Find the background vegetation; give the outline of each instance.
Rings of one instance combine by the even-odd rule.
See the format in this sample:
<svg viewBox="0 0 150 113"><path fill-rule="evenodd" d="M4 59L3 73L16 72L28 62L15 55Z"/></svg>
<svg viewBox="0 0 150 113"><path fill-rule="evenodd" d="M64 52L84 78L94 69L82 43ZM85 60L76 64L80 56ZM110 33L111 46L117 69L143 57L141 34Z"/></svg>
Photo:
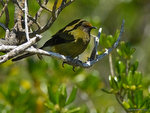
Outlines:
<svg viewBox="0 0 150 113"><path fill-rule="evenodd" d="M110 70L108 56L103 59L96 64L92 67L87 69L77 68L75 72L72 71L72 67L66 64L64 69L62 66L62 61L57 60L49 57L44 57L44 59L40 60L35 56L17 62L13 62L9 61L1 65L0 66L0 112L5 113L13 112L16 113L42 113L49 112L48 107L44 104L49 103L47 86L51 87L52 91L56 92L61 84L66 84L67 93L70 94L73 86L77 86L77 93L75 101L67 107L80 107L80 113L95 113L99 112L104 113L125 113L125 111L117 101L114 95L108 94L100 89L112 89L110 87L108 78L111 73ZM137 70L141 72L143 76L142 83L143 95L147 97L150 92L150 67L149 62L150 52L149 48L150 36L150 0L108 0L110 1L103 0L77 0L62 11L58 18L50 29L46 32L42 34L43 38L38 45L41 46L53 34L68 23L77 18L82 18L91 22L94 26L103 28L103 32L107 35L114 35L117 29L120 29L122 20L125 19L125 31L122 40L130 43L132 47L136 49L130 62L133 63L137 60L139 61L139 66ZM87 50L79 57L83 60L89 56L93 46L93 42L92 40ZM13 4L10 3L9 6L12 21L9 26L11 27L13 24L13 13L14 9ZM31 14L36 12L37 6L32 0L30 7ZM118 55L115 49L112 53L113 60L114 70L116 70L115 66L116 58ZM0 37L4 36L5 32L0 27ZM48 15L44 15L41 21L48 18ZM97 35L97 31L93 29L92 34ZM4 17L0 19L0 22L3 22ZM98 50L102 50L102 46L100 46ZM51 7L51 4L48 5Z"/></svg>

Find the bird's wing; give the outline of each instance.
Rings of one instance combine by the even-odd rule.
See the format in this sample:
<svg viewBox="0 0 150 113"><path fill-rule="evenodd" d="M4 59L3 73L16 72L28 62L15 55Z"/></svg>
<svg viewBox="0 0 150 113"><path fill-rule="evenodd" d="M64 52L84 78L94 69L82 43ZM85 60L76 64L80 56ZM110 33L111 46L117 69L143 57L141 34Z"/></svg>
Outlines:
<svg viewBox="0 0 150 113"><path fill-rule="evenodd" d="M70 23L66 26L58 31L55 35L53 35L51 39L46 42L41 48L49 46L53 46L64 43L68 43L76 40L76 36L78 32L77 31L77 27L81 25L83 21L82 21L79 19L76 20Z"/></svg>
<svg viewBox="0 0 150 113"><path fill-rule="evenodd" d="M61 32L57 32L54 36L53 34L52 38L47 41L42 47L42 48L45 47L49 46L53 46L64 43L68 43L74 41L75 39L73 35L72 35L70 30L70 33L69 33L65 31L66 32L59 33Z"/></svg>

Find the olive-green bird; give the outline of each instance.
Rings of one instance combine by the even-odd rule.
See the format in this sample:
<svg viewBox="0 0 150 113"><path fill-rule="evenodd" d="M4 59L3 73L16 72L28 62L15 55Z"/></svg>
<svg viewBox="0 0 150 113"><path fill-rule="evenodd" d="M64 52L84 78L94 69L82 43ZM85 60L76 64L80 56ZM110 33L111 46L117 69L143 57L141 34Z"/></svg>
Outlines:
<svg viewBox="0 0 150 113"><path fill-rule="evenodd" d="M93 26L88 22L84 20L80 19L76 19L60 30L54 35L53 34L52 38L47 41L40 49L41 49L54 52L57 53L74 58L76 57L85 51L86 48L90 41L90 33L91 29L95 29L97 28ZM16 61L35 54L30 53L27 53L27 54L22 55L12 60L12 61Z"/></svg>

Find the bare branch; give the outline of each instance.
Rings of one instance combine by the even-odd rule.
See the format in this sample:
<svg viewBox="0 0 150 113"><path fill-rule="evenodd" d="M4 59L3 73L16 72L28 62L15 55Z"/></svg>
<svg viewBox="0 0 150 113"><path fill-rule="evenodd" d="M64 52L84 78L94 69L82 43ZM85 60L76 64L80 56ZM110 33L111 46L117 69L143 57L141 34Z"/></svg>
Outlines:
<svg viewBox="0 0 150 113"><path fill-rule="evenodd" d="M25 1L24 0L16 1L17 0L12 0L14 4L15 8L15 14L14 19L14 23L18 25L17 26L19 30L20 33L20 31L24 32L24 30L22 24L23 14L23 10L22 10L24 7L25 2L24 4Z"/></svg>
<svg viewBox="0 0 150 113"><path fill-rule="evenodd" d="M41 26L40 25L38 21L34 18L29 15L28 14L28 19L29 17L30 21L32 21L32 24L30 22L28 23L29 29L33 23L35 23L37 26L39 30Z"/></svg>
<svg viewBox="0 0 150 113"><path fill-rule="evenodd" d="M33 20L32 18L28 24L29 28L30 27L34 24L32 23L35 23L38 25L40 24L37 24L38 23L37 20L40 16L44 8L43 8L48 2L49 1L45 0L43 2L43 4L41 4L41 0L38 0L39 5L41 6L33 18ZM39 27L38 31L40 29ZM31 16L30 17L31 19ZM36 21L33 21L34 20ZM38 34L38 33L37 32L37 34ZM42 7L42 6L43 6L43 7Z"/></svg>
<svg viewBox="0 0 150 113"><path fill-rule="evenodd" d="M56 11L58 0L55 0L52 11L52 17L54 21L57 17L56 12Z"/></svg>
<svg viewBox="0 0 150 113"><path fill-rule="evenodd" d="M49 9L47 7L46 9L46 5L48 1L49 0L45 0L43 4L42 5L41 0L38 0L38 2L40 6L41 7L49 12L53 13L51 12L53 11Z"/></svg>
<svg viewBox="0 0 150 113"><path fill-rule="evenodd" d="M114 73L112 60L112 54L110 52L109 57L109 62L110 68L111 76L114 77Z"/></svg>
<svg viewBox="0 0 150 113"><path fill-rule="evenodd" d="M3 63L12 58L25 51L26 49L34 44L42 38L42 36L41 35L37 35L37 36L31 39L27 42L15 48L6 54L2 56L0 56L0 64ZM4 46L3 44L1 47L0 45L0 51L2 49L3 51L5 46L6 47L6 45Z"/></svg>
<svg viewBox="0 0 150 113"><path fill-rule="evenodd" d="M8 40L10 33L10 31L4 24L0 23L0 26L4 29L6 33L5 36L5 41L4 39L0 39L0 45L7 44L8 44L7 40Z"/></svg>
<svg viewBox="0 0 150 113"><path fill-rule="evenodd" d="M62 10L76 0L71 0L64 4L62 3L58 9L56 10L57 1L59 0L55 0L53 7L52 14L53 15L49 20L46 25L42 27L39 29L38 29L35 31L29 34L31 35L28 36L32 37L36 35L34 34L41 34L42 33L51 27L51 26L57 18L59 14ZM65 0L61 1L63 2Z"/></svg>
<svg viewBox="0 0 150 113"><path fill-rule="evenodd" d="M57 53L50 52L35 48L27 48L25 51L29 53L32 53L37 54L50 56L55 58L60 59L66 63L75 67L79 67L88 68L90 67L103 58L111 52L113 52L111 51L117 47L119 43L124 30L124 25L125 21L123 20L119 36L117 40L113 45L111 48L107 49L106 50L102 55L97 55L97 58L90 61L89 60L84 63L81 61L77 59L73 59L69 57L62 55L61 55ZM3 49L1 47L0 50L6 50L7 48L5 47L4 49L4 45L3 47L2 45ZM11 46L10 46L9 49L12 47L13 50L15 48ZM101 30L100 30L98 34L99 34Z"/></svg>
<svg viewBox="0 0 150 113"><path fill-rule="evenodd" d="M97 37L94 38L94 45L95 45L92 52L89 60L94 60L96 58L94 57L98 55L97 48L99 44L99 41L102 30L102 28L100 28L98 33ZM94 37L93 34L92 36Z"/></svg>
<svg viewBox="0 0 150 113"><path fill-rule="evenodd" d="M26 37L28 41L30 40L29 36L28 23L27 21L28 17L27 19L28 11L27 0L25 0L25 9L24 7L25 13L25 29Z"/></svg>
<svg viewBox="0 0 150 113"><path fill-rule="evenodd" d="M35 34L40 34L44 32L49 29L57 18L62 9L64 8L74 1L76 0L71 0L67 2L64 0L61 1L61 4L58 9L57 6L56 0L55 1L53 9L53 14L55 16L51 16L50 18L44 26L42 26L38 23L38 19L41 15L43 10L45 10L51 13L52 13L52 11L50 9L46 8L46 6L49 0L37 0L39 4L40 7L35 16L33 18L32 16L28 14L28 6L26 6L27 11L23 10L25 9L25 0L11 0L13 3L15 7L14 16L14 24L13 29L12 27L10 31L7 27L8 25L8 23L5 24L1 23L0 22L0 27L2 27L6 32L5 37L2 39L0 39L0 45L19 45L26 42L26 38L28 41L28 39L33 37L37 35ZM0 2L3 6L2 12L0 12L1 16L5 10L6 18L6 22L9 22L9 14L7 10L9 0L5 0L6 1L4 4L3 0L0 0ZM37 30L31 31L29 33L29 30L34 23L37 25ZM28 36L27 34L29 34L29 38ZM28 30L27 28L28 25ZM25 15L25 19L24 17ZM44 3L41 3L42 2Z"/></svg>
<svg viewBox="0 0 150 113"><path fill-rule="evenodd" d="M5 30L7 30L7 28L4 24L0 22L0 26Z"/></svg>
<svg viewBox="0 0 150 113"><path fill-rule="evenodd" d="M3 0L0 0L1 3L3 7L2 11L0 15L0 18L2 16L5 11L6 19L6 21L5 26L8 27L9 21L9 12L7 7L9 0L6 0L6 3L3 2Z"/></svg>

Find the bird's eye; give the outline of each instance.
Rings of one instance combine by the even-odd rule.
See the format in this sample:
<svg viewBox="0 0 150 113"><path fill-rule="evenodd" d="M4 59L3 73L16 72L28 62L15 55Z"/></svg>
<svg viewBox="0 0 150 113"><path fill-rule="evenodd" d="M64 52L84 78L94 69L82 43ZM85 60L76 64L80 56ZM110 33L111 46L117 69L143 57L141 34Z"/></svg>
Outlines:
<svg viewBox="0 0 150 113"><path fill-rule="evenodd" d="M92 25L91 24L86 22L87 23L83 23L83 27L92 27Z"/></svg>

